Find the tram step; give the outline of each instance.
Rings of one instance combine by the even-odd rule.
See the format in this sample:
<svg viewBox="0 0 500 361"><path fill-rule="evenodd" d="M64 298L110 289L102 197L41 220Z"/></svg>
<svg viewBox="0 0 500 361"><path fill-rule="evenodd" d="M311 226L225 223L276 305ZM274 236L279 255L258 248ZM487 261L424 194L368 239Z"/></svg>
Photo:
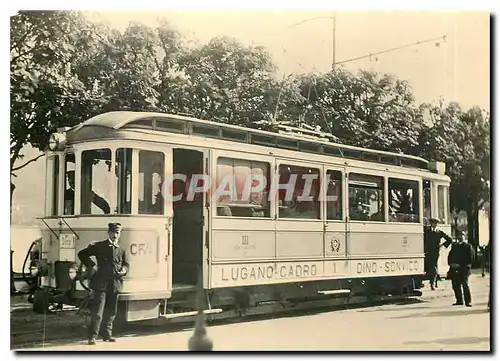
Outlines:
<svg viewBox="0 0 500 361"><path fill-rule="evenodd" d="M170 319L183 317L196 316L198 313L198 311L191 311L187 312L184 312L169 314L162 315L160 316L166 319ZM221 309L207 309L202 311L205 314L215 314L223 312L223 310Z"/></svg>
<svg viewBox="0 0 500 361"><path fill-rule="evenodd" d="M326 295L343 294L347 295L351 293L351 290L349 289L339 289L335 290L319 290L318 293L321 294Z"/></svg>

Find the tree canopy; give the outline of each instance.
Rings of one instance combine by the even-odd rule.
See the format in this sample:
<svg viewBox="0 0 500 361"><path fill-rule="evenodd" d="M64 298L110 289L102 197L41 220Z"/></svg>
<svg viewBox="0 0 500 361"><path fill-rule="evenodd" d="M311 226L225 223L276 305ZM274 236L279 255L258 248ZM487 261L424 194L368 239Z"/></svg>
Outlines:
<svg viewBox="0 0 500 361"><path fill-rule="evenodd" d="M216 37L205 44L193 45L166 21L155 27L131 23L123 33L88 21L81 13L61 11L30 11L11 16L11 176L31 160L14 168L14 163L23 157L22 148L28 144L41 150L45 149L50 134L59 127L70 126L99 113L112 110L151 110L185 114L221 122L242 125L257 120L282 120L297 124L307 124L333 134L340 143L410 154L447 162L447 174L452 178L451 205L453 209L467 211L471 219L489 198L490 156L489 114L476 107L463 111L458 103L416 104L410 84L392 75L368 71L350 72L342 68L322 74L292 74L278 80L275 75L276 67L266 49L256 46L246 46L229 37Z"/></svg>

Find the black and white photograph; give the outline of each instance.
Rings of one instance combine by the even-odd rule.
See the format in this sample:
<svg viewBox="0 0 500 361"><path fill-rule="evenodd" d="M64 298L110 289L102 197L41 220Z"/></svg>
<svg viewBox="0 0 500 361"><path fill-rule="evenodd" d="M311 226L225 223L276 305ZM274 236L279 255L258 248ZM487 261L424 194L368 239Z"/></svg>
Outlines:
<svg viewBox="0 0 500 361"><path fill-rule="evenodd" d="M491 10L336 9L333 2L329 8L237 9L87 10L10 10L10 343L10 352L77 351L296 351L359 352L492 351L491 228L491 172L492 50L494 15Z"/></svg>

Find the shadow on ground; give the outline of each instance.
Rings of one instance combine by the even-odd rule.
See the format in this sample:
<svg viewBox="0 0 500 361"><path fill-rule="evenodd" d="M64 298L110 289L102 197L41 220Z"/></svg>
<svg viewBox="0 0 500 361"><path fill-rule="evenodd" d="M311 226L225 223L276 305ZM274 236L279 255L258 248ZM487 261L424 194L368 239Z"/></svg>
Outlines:
<svg viewBox="0 0 500 361"><path fill-rule="evenodd" d="M407 319L411 318L432 317L440 317L455 316L453 317L462 316L466 316L470 315L479 314L489 313L489 311L483 307L474 309L475 308L465 308L460 309L448 310L439 311L426 313L414 313L402 316L392 317L389 319Z"/></svg>

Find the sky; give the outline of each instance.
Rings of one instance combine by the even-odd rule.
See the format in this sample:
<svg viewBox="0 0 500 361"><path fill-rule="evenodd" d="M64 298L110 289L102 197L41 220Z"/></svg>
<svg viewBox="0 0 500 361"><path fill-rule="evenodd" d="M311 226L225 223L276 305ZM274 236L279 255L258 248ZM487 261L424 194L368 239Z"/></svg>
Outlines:
<svg viewBox="0 0 500 361"><path fill-rule="evenodd" d="M332 11L209 11L172 11L168 12L110 12L88 13L89 19L105 23L112 27L123 31L132 20L154 27L162 18L168 21L190 40L206 43L213 37L223 35L233 37L247 45L261 45L267 48L278 68L278 77L292 73L329 71L333 58L333 16L335 16L335 58L337 62L409 44L446 36L446 41L437 45L434 41L383 54L376 57L345 63L345 68L351 70L365 69L394 74L410 82L417 102L438 101L441 97L446 101L458 101L464 109L476 105L486 110L490 109L490 14L486 12L436 12L416 11L412 12L366 11L362 12Z"/></svg>

